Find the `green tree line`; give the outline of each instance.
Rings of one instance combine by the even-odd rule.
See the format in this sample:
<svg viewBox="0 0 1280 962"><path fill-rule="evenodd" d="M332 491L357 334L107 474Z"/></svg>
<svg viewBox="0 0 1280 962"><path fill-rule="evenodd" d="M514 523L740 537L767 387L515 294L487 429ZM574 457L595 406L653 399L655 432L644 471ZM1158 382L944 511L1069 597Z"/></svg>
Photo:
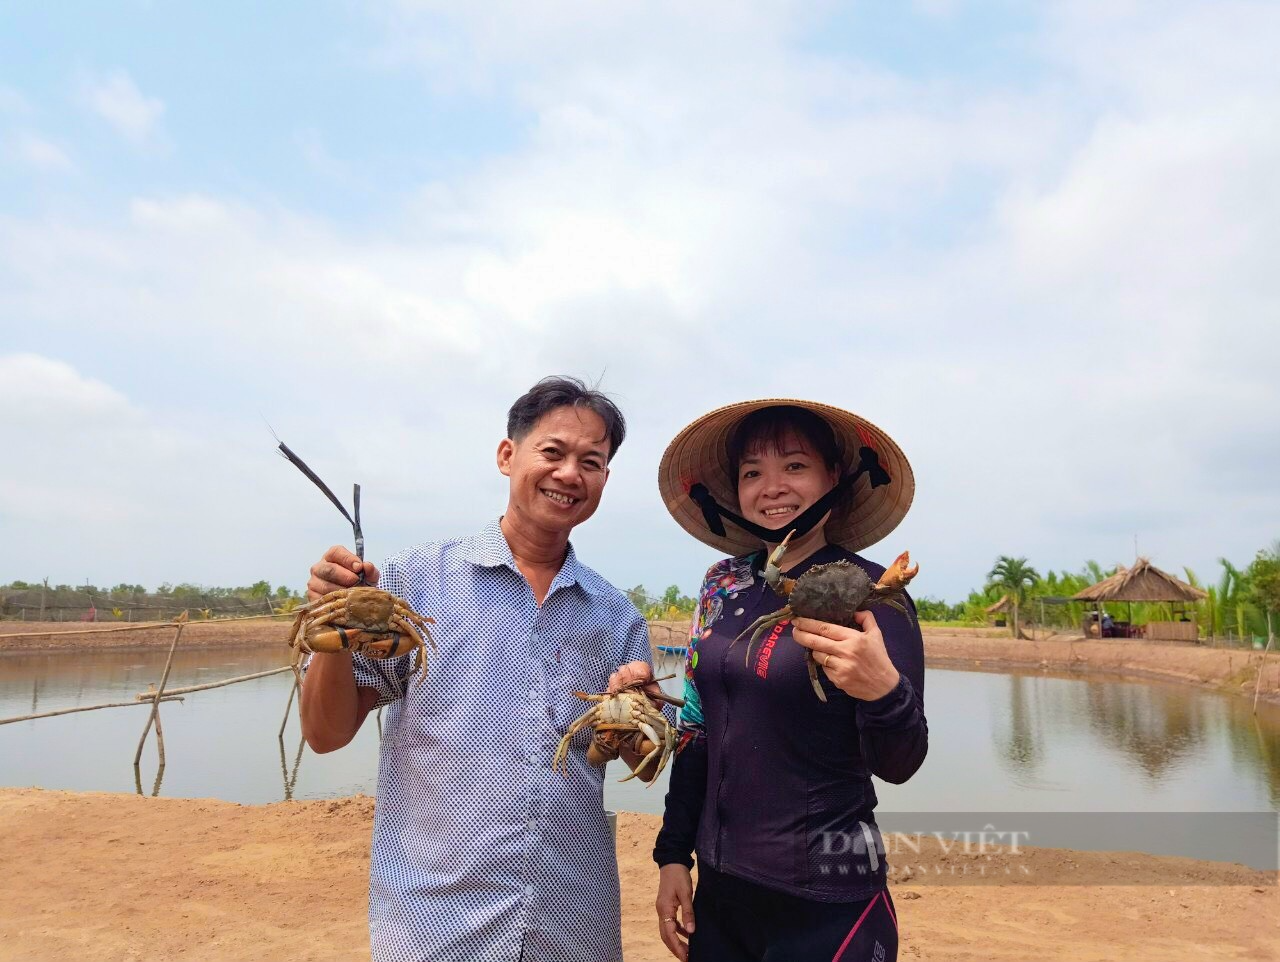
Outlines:
<svg viewBox="0 0 1280 962"><path fill-rule="evenodd" d="M678 585L671 585L659 596L652 596L642 583L624 592L645 618L649 620L677 620L690 617L696 608L696 599L681 593Z"/></svg>
<svg viewBox="0 0 1280 962"><path fill-rule="evenodd" d="M233 613L240 611L265 613L269 603L273 611L288 612L304 602L303 595L284 585L273 586L266 579L246 586L230 587L207 586L188 583L172 584L167 582L151 590L140 584L121 583L113 586L50 584L45 580L35 581L16 580L6 585L0 585L0 614L12 618L25 608L27 618L35 618L41 609L47 611L96 609L98 620L121 619L131 611L141 613L150 609L169 610L191 608L194 614Z"/></svg>
<svg viewBox="0 0 1280 962"><path fill-rule="evenodd" d="M1011 629L1017 634L1020 624L1029 622L1048 627L1076 628L1097 606L1086 602L1057 603L1116 573L1117 567L1105 568L1090 559L1078 571L1047 571L1042 576L1026 557L998 556L981 588L974 588L962 602L952 603L926 596L915 601L921 621L957 625L982 625L988 623L987 608L1006 595L1010 601ZM1213 636L1266 637L1268 611L1280 616L1280 540L1259 551L1249 563L1240 565L1219 557L1216 578L1202 578L1188 567L1181 571L1186 582L1208 593L1205 601L1182 604L1132 603L1133 621L1173 620L1176 610L1194 615L1204 634ZM1118 619L1127 618L1131 606L1126 602L1103 603L1102 609Z"/></svg>

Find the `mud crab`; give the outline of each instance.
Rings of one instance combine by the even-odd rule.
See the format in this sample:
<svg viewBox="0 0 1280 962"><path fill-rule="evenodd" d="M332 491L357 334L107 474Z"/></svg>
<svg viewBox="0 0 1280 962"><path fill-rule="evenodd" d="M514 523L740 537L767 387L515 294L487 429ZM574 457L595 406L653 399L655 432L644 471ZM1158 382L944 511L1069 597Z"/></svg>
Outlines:
<svg viewBox="0 0 1280 962"><path fill-rule="evenodd" d="M636 682L614 693L593 694L574 692L575 697L596 704L569 726L553 758L552 769L559 768L567 772L567 755L571 740L584 727L590 724L596 737L588 748L587 759L590 764L601 765L616 757L623 748L628 748L644 758L622 782L635 777L656 759L656 765L647 783L651 786L668 762L676 747L676 733L654 701L658 701L682 707L683 699L663 693L652 695L643 690L644 682ZM653 681L660 682L676 676L668 675Z"/></svg>
<svg viewBox="0 0 1280 962"><path fill-rule="evenodd" d="M919 571L919 565L910 566L909 551L900 554L874 585L861 566L843 560L814 566L797 579L785 577L779 568L791 537L790 533L769 557L763 574L766 581L775 592L788 599L788 604L777 611L756 620L734 639L734 643L750 632L746 656L749 665L753 646L762 634L781 622L796 617L803 617L848 627L857 627L853 614L879 604L885 604L911 617L904 598L904 589ZM819 699L825 702L826 698L817 674L817 664L811 651L805 649L806 662L811 684Z"/></svg>
<svg viewBox="0 0 1280 962"><path fill-rule="evenodd" d="M330 592L299 612L290 631L289 644L294 650L293 666L297 667L304 653L319 652L360 651L374 659L385 659L416 651L413 672L423 671L419 677L425 677L426 659L423 638L436 650L436 646L428 626L435 623L434 619L420 615L411 609L405 601L385 591L372 587L358 586Z"/></svg>

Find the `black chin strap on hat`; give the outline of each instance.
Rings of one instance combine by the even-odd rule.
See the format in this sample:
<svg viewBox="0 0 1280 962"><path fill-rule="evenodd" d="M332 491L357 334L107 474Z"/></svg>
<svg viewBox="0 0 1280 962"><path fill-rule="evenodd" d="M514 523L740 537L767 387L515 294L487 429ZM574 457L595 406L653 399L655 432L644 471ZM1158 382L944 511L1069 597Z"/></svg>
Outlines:
<svg viewBox="0 0 1280 962"><path fill-rule="evenodd" d="M858 468L846 475L829 491L800 515L779 529L769 529L751 522L720 505L703 483L693 483L689 489L689 495L699 506L710 531L717 536L725 536L724 520L728 520L746 532L771 544L780 543L787 532L794 531L798 538L812 530L833 507L841 495L850 488L863 473L868 473L872 489L891 482L891 477L880 463L876 450L864 444L858 451Z"/></svg>

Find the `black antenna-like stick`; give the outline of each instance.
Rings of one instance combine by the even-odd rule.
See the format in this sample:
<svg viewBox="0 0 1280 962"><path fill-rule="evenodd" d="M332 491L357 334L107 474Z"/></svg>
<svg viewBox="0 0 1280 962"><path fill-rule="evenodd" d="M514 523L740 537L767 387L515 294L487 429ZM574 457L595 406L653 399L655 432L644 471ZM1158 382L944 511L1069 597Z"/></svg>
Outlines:
<svg viewBox="0 0 1280 962"><path fill-rule="evenodd" d="M282 442L279 442L279 451L322 491L352 525L353 529L357 556L363 561L364 555L364 541L360 521L360 484L354 484L354 518L331 490L308 465ZM365 578L361 572L361 583Z"/></svg>

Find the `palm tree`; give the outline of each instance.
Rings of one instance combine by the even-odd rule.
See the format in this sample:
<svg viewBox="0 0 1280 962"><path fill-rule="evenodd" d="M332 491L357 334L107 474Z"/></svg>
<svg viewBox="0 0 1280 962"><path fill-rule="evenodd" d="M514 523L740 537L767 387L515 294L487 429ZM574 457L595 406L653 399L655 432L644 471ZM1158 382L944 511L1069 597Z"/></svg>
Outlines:
<svg viewBox="0 0 1280 962"><path fill-rule="evenodd" d="M1012 634L1016 638L1025 638L1020 629L1019 622L1019 607L1024 599L1026 588L1036 585L1041 577L1027 562L1026 557L1014 558L1006 556L999 556L995 565L988 575L986 590L991 591L999 590L1005 593L1011 601L1013 609Z"/></svg>

